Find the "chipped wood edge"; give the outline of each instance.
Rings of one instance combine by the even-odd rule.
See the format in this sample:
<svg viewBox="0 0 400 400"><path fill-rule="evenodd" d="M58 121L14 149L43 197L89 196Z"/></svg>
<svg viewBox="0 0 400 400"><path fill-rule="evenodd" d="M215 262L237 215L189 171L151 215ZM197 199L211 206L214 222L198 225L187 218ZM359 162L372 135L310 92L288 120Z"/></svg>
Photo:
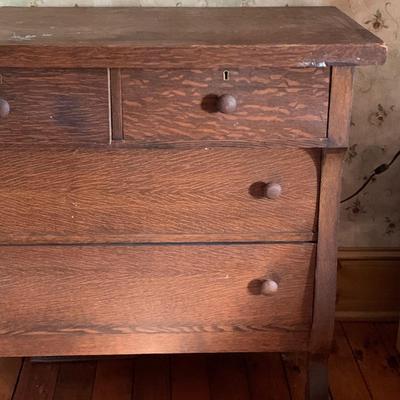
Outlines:
<svg viewBox="0 0 400 400"><path fill-rule="evenodd" d="M58 68L165 68L224 68L228 65L235 65L239 67L274 67L278 64L282 67L311 67L340 66L375 65L380 65L385 63L387 55L387 47L382 43L341 45L333 44L320 45L304 44L281 44L227 45L188 45L177 47L164 46L160 47L154 46L144 47L132 45L119 45L110 46L105 44L73 46L67 44L42 46L33 44L28 44L24 41L17 46L13 44L5 44L0 47L0 67L29 67L33 65L37 67Z"/></svg>

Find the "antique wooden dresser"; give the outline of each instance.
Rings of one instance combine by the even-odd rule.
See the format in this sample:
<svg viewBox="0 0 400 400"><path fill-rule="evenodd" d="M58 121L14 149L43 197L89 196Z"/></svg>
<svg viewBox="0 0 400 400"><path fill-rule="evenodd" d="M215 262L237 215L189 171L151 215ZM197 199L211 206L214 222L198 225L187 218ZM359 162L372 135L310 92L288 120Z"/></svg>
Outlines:
<svg viewBox="0 0 400 400"><path fill-rule="evenodd" d="M327 399L326 363L332 335L335 304L336 254L336 228L342 160L346 147L350 118L353 66L384 63L387 51L381 41L335 8L283 8L164 9L0 8L0 356L25 356L208 352L257 352L304 351L309 353L309 399Z"/></svg>

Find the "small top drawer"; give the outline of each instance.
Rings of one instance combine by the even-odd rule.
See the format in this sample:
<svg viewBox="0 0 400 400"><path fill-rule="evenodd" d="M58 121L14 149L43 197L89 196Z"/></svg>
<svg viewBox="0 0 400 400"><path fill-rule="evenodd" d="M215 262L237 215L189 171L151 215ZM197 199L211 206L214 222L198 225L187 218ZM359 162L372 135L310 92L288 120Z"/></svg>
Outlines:
<svg viewBox="0 0 400 400"><path fill-rule="evenodd" d="M109 143L109 126L108 83L106 70L80 70L8 69L2 69L0 73L0 144L10 143L15 144L48 144Z"/></svg>
<svg viewBox="0 0 400 400"><path fill-rule="evenodd" d="M278 143L284 145L301 140L314 140L318 144L318 139L326 136L327 115L329 84L329 69L299 68L271 68L267 69L157 70L145 69L141 70L127 69L121 71L123 128L124 140L140 142L190 142L197 141L260 142L264 144Z"/></svg>

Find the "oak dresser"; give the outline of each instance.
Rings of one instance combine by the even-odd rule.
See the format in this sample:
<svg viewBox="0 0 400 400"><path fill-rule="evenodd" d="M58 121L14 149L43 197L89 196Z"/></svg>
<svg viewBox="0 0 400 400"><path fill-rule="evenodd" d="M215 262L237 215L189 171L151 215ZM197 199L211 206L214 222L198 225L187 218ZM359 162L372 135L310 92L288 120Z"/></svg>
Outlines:
<svg viewBox="0 0 400 400"><path fill-rule="evenodd" d="M326 364L332 335L335 304L336 258L335 232L340 189L341 165L347 144L354 65L383 64L387 53L383 42L333 7L283 8L146 9L0 8L0 356L27 356L211 352L275 352L304 351L309 353L308 399L328 399Z"/></svg>

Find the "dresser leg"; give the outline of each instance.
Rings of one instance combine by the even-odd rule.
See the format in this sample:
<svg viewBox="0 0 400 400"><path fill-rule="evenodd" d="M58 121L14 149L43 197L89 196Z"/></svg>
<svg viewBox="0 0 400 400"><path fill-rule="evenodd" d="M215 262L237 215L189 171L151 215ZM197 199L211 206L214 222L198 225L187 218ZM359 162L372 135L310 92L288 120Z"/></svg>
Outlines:
<svg viewBox="0 0 400 400"><path fill-rule="evenodd" d="M310 354L308 360L308 377L306 391L306 400L330 400L328 377L328 355L322 354Z"/></svg>

